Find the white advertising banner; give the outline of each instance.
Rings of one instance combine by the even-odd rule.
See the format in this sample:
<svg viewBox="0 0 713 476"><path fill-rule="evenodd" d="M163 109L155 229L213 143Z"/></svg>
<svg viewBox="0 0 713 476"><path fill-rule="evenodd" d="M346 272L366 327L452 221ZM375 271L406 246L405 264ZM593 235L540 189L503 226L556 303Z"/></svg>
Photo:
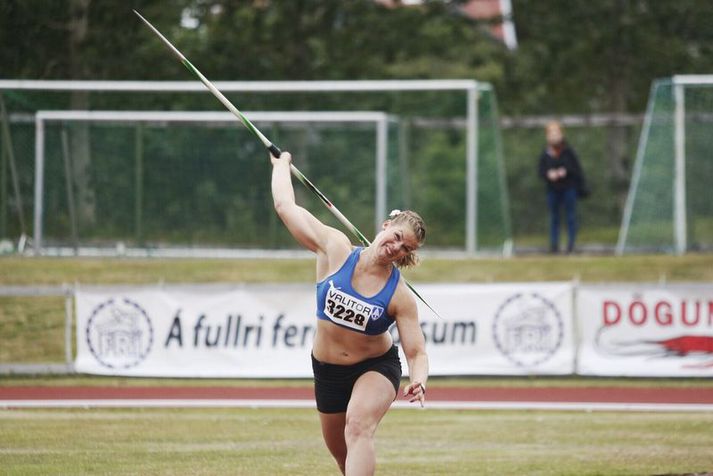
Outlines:
<svg viewBox="0 0 713 476"><path fill-rule="evenodd" d="M419 301L419 314L428 349L431 375L501 375L570 374L574 372L573 305L573 288L571 283L505 283L501 284L447 284L418 286L419 291L442 317L436 316Z"/></svg>
<svg viewBox="0 0 713 476"><path fill-rule="evenodd" d="M695 377L713 377L713 285L688 284L659 286L626 284L615 286L580 286L577 295L577 313L580 338L577 373L584 375L616 376Z"/></svg>
<svg viewBox="0 0 713 476"><path fill-rule="evenodd" d="M79 289L76 293L77 349L75 368L78 372L109 375L181 377L311 377L310 353L316 326L314 285L252 285L236 287L217 286L127 287ZM574 357L572 284L568 283L527 284L511 283L490 285L464 284L419 285L418 290L443 317L438 317L419 302L421 326L426 338L432 375L490 375L569 374L574 371ZM398 344L398 335L394 325L391 331ZM408 370L402 351L404 374Z"/></svg>
<svg viewBox="0 0 713 476"><path fill-rule="evenodd" d="M77 354L75 368L78 372L136 376L193 377L303 377L311 375L310 351L314 332L314 317L315 300L313 287L284 285L228 288L213 287L122 288L99 290L80 290L76 292Z"/></svg>

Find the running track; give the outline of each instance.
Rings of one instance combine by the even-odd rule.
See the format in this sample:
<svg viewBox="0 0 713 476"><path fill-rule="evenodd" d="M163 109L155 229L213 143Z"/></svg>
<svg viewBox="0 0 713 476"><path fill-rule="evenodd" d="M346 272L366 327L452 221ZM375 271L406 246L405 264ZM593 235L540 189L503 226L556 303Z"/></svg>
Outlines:
<svg viewBox="0 0 713 476"><path fill-rule="evenodd" d="M35 408L156 407L191 407L314 408L312 387L275 388L271 387L97 387L55 386L0 386L0 408ZM594 411L601 410L624 411L696 411L713 412L713 387L707 388L560 387L540 388L515 387L505 388L477 387L471 388L434 386L428 389L426 407L437 409L498 409L565 410ZM400 396L393 406L399 408L419 408Z"/></svg>

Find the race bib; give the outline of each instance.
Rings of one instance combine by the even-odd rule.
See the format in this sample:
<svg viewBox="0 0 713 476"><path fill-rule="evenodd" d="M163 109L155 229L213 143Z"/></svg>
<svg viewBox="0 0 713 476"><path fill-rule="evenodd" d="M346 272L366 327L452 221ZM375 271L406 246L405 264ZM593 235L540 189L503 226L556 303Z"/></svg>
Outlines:
<svg viewBox="0 0 713 476"><path fill-rule="evenodd" d="M326 294L324 306L324 313L335 323L358 330L363 332L366 329L369 319L378 319L384 314L384 308L379 306L374 305L354 297L342 291L334 286L333 281L329 280L330 287Z"/></svg>

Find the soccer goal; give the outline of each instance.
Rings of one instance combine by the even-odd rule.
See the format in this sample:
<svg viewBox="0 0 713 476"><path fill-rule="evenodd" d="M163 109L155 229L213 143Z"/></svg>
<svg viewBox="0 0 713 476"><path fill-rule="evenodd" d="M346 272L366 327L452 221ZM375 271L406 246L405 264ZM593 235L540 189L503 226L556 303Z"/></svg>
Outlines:
<svg viewBox="0 0 713 476"><path fill-rule="evenodd" d="M166 235L178 236L177 243L203 242L204 246L221 237L227 242L233 239L251 248L279 244L272 217L267 156L250 138L229 112L172 111L38 111L35 116L34 248L37 254L68 254L67 245L84 254L102 254L102 242L117 241L141 248L154 248L153 255L170 256L202 255L206 251L159 244ZM340 155L351 154L356 163L364 163L364 155L372 157L373 182L349 180L356 187L346 192L365 209L373 203L373 218L386 216L387 190L386 186L389 128L396 121L383 113L370 111L314 112L245 112L256 125L281 128L281 136L293 135L288 141L300 145L296 160L311 169L325 167L326 163L316 163L321 157L313 159L302 135L309 134L305 141L314 140L330 155L339 151L329 149L335 138L342 145L346 139L340 136L348 132L350 141ZM81 215L74 170L76 166L69 151L71 138L84 128L89 128L93 159L89 173L92 181L92 219ZM343 180L355 172L353 163L332 172ZM369 229L375 229L382 223L377 220ZM266 159L261 165L256 155Z"/></svg>
<svg viewBox="0 0 713 476"><path fill-rule="evenodd" d="M193 115L224 110L200 82L17 81L0 81L0 91L6 103L25 206L32 210L34 245L40 254L51 244L105 247L118 243L153 251L178 247L193 249L197 255L217 248L287 250L298 248L277 222L270 207L268 167L262 147L234 120L232 125L224 120L172 120L155 116L150 120L97 119L100 111L149 114L197 111ZM418 210L430 227L425 251L465 253L507 253L511 248L510 215L495 94L490 84L469 80L220 82L213 84L243 111L259 111L273 116L249 117L280 148L292 152L299 169L369 238L391 208ZM330 223L339 226L308 194L299 201ZM39 122L44 126L42 167L34 165ZM368 121L342 120L348 111L382 116ZM72 109L78 114L94 114L83 119L52 116ZM0 204L11 212L8 229L13 230L11 203ZM318 111L320 117L306 121L307 111ZM41 122L35 117L43 110Z"/></svg>
<svg viewBox="0 0 713 476"><path fill-rule="evenodd" d="M713 163L710 153L713 148L713 76L675 76L669 79L655 81L652 85L637 152L631 183L622 221L616 250L618 254L641 252L669 252L680 254L690 251L713 249L713 201L710 197L710 184L713 177Z"/></svg>

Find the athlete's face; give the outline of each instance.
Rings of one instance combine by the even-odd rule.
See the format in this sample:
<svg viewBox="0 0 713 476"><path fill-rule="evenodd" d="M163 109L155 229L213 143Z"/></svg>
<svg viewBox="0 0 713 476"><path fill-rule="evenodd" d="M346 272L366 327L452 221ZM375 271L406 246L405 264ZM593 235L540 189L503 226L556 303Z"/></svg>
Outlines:
<svg viewBox="0 0 713 476"><path fill-rule="evenodd" d="M392 224L388 221L384 226L383 230L380 234L380 238L378 242L378 254L389 261L396 261L404 257L410 253L418 249L419 245L417 240L413 231L408 225L402 224Z"/></svg>

